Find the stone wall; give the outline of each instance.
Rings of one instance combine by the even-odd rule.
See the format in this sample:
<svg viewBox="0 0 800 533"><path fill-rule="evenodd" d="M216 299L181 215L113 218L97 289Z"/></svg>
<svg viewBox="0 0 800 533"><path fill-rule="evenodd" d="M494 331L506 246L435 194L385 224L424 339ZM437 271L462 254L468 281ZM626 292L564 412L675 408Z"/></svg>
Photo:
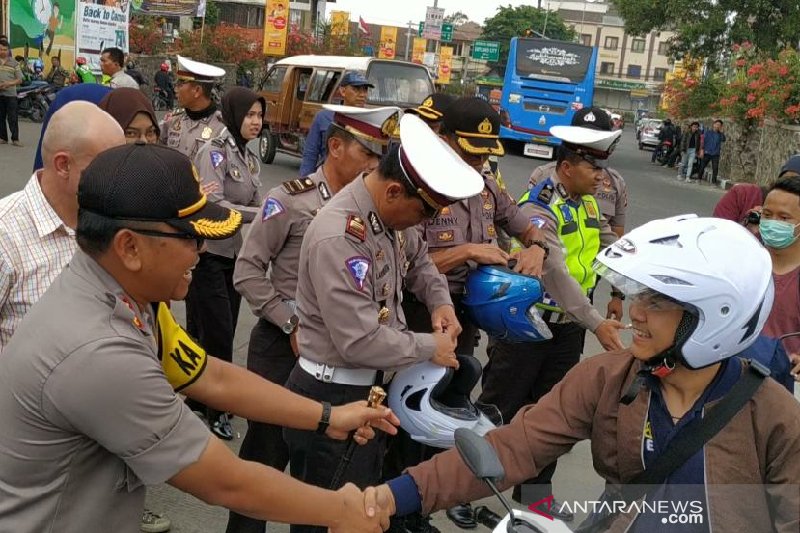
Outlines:
<svg viewBox="0 0 800 533"><path fill-rule="evenodd" d="M800 126L780 124L768 119L763 125L750 126L730 119L723 118L726 141L723 145L720 161L719 178L732 181L765 184L774 179L788 157L794 154L800 153ZM688 119L680 122L682 131L687 131L689 123L695 120L702 123L706 129L711 129L714 118Z"/></svg>

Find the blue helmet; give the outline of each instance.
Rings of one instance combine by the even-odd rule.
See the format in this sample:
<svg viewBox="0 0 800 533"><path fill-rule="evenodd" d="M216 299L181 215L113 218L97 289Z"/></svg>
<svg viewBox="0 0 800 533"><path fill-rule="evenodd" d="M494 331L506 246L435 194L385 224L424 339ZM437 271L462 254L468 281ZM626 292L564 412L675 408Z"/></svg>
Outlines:
<svg viewBox="0 0 800 533"><path fill-rule="evenodd" d="M470 273L466 282L466 295L462 302L467 308L473 321L490 336L509 342L534 342L552 339L552 333L540 316L535 304L541 301L544 292L539 278L520 274L508 268L495 265L482 265Z"/></svg>

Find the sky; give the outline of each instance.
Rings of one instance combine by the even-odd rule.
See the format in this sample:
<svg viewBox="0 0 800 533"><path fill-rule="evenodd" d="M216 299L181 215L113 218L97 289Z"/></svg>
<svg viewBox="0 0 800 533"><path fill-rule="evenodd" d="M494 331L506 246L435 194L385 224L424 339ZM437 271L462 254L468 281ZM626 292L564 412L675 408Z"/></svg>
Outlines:
<svg viewBox="0 0 800 533"><path fill-rule="evenodd" d="M426 7L433 6L433 0L336 0L336 3L326 3L327 12L335 10L350 12L350 20L357 21L360 15L367 24L406 26L410 20L416 23L425 19ZM498 6L536 5L536 0L438 0L438 8L445 8L445 16L460 10L466 14L470 19L482 25L485 19L494 15Z"/></svg>

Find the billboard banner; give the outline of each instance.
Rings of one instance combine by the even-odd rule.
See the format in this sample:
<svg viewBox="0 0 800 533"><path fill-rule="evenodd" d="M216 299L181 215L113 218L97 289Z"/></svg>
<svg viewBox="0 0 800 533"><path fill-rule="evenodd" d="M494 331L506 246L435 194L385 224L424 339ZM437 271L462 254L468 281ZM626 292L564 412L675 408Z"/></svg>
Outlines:
<svg viewBox="0 0 800 533"><path fill-rule="evenodd" d="M79 1L78 6L77 29L77 55L85 57L90 68L95 72L100 72L100 55L103 48L116 47L127 53L129 49L128 31L129 15L129 5L128 1L116 2L112 6L101 5L88 1Z"/></svg>
<svg viewBox="0 0 800 533"><path fill-rule="evenodd" d="M206 0L131 0L132 9L134 14L140 14L163 16L184 16L201 17L205 15L206 4Z"/></svg>
<svg viewBox="0 0 800 533"><path fill-rule="evenodd" d="M13 56L21 55L30 59L42 58L47 72L51 66L48 58L53 56L60 57L63 65L67 68L74 64L76 2L56 2L52 0L8 1L9 13L9 37Z"/></svg>
<svg viewBox="0 0 800 533"><path fill-rule="evenodd" d="M439 59L438 76L437 83L442 84L449 84L451 81L451 75L453 51L452 47L441 46L440 50Z"/></svg>
<svg viewBox="0 0 800 533"><path fill-rule="evenodd" d="M412 63L423 64L427 45L427 40L423 38L417 37L413 39L412 58Z"/></svg>
<svg viewBox="0 0 800 533"><path fill-rule="evenodd" d="M266 0L265 20L263 46L263 51L265 55L272 56L282 56L286 55L288 28L289 11L288 4L285 0Z"/></svg>
<svg viewBox="0 0 800 533"><path fill-rule="evenodd" d="M397 35L397 27L382 26L381 29L379 53L377 57L384 59L395 59Z"/></svg>

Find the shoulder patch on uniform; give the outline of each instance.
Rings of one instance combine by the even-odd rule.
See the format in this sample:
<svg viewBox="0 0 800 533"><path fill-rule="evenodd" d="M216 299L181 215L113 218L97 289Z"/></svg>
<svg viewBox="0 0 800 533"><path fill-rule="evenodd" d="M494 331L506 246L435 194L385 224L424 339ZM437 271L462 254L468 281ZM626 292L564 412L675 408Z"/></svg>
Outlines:
<svg viewBox="0 0 800 533"><path fill-rule="evenodd" d="M361 256L355 256L350 258L346 259L345 264L358 290L363 292L364 286L371 263L367 257Z"/></svg>
<svg viewBox="0 0 800 533"><path fill-rule="evenodd" d="M318 185L318 189L322 199L326 201L330 199L332 195L331 194L325 182L320 182Z"/></svg>
<svg viewBox="0 0 800 533"><path fill-rule="evenodd" d="M383 226L377 214L372 210L368 215L368 219L372 230L374 234L380 234L383 230Z"/></svg>
<svg viewBox="0 0 800 533"><path fill-rule="evenodd" d="M536 197L536 201L540 203L548 205L552 199L554 192L554 188L552 183L545 183L541 188L538 193Z"/></svg>
<svg viewBox="0 0 800 533"><path fill-rule="evenodd" d="M364 223L363 219L356 215L348 215L346 225L345 232L351 235L356 238L362 242L366 241L366 227Z"/></svg>
<svg viewBox="0 0 800 533"><path fill-rule="evenodd" d="M225 161L225 155L223 152L215 150L211 150L210 155L211 163L213 168L216 169Z"/></svg>
<svg viewBox="0 0 800 533"><path fill-rule="evenodd" d="M598 213L595 209L594 204L589 201L584 201L583 204L586 210L588 217L595 219L599 218L598 217Z"/></svg>
<svg viewBox="0 0 800 533"><path fill-rule="evenodd" d="M547 222L546 218L537 215L530 218L530 221L533 226L540 229L544 228L546 226Z"/></svg>
<svg viewBox="0 0 800 533"><path fill-rule="evenodd" d="M314 181L306 177L283 182L282 186L285 192L290 195L295 195L309 191L315 188Z"/></svg>
<svg viewBox="0 0 800 533"><path fill-rule="evenodd" d="M563 184L559 182L556 186L556 190L561 197L566 199L568 196L568 194Z"/></svg>
<svg viewBox="0 0 800 533"><path fill-rule="evenodd" d="M287 211L280 201L273 197L269 197L266 201L263 208L262 213L262 221L265 221L269 219L279 215Z"/></svg>

